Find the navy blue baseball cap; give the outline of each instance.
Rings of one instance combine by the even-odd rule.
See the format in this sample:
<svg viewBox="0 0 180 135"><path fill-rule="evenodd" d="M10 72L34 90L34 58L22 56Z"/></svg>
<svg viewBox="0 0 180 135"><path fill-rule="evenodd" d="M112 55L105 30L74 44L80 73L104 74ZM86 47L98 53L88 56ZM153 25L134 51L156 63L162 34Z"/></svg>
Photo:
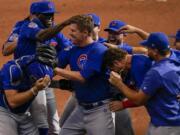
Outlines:
<svg viewBox="0 0 180 135"><path fill-rule="evenodd" d="M95 25L100 26L101 22L100 21L100 17L93 13L89 14L86 14L91 17L92 17L94 24Z"/></svg>
<svg viewBox="0 0 180 135"><path fill-rule="evenodd" d="M174 38L178 40L180 40L180 28L176 33L176 35L171 35L168 37L173 38Z"/></svg>
<svg viewBox="0 0 180 135"><path fill-rule="evenodd" d="M168 50L170 48L169 44L169 40L167 35L161 32L153 32L155 33L151 33L148 38L148 39L141 42L139 43L142 45L148 48L157 49L160 51Z"/></svg>
<svg viewBox="0 0 180 135"><path fill-rule="evenodd" d="M118 20L115 20L111 21L108 27L103 30L106 31L113 31L118 32L120 28L126 25L126 23L122 21Z"/></svg>
<svg viewBox="0 0 180 135"><path fill-rule="evenodd" d="M40 13L45 13L43 14L50 13L57 13L56 9L55 11L55 6L53 2L49 1L40 1L38 2L33 2L30 7L30 12L31 14Z"/></svg>

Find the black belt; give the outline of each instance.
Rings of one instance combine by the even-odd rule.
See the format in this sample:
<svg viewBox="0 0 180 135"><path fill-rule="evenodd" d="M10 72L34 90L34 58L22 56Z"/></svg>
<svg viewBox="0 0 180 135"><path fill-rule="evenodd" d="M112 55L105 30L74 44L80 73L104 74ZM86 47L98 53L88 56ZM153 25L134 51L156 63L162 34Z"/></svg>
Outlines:
<svg viewBox="0 0 180 135"><path fill-rule="evenodd" d="M89 110L103 105L106 104L111 100L108 99L106 100L104 100L96 102L90 103L85 103L81 102L78 104L84 108L84 109Z"/></svg>

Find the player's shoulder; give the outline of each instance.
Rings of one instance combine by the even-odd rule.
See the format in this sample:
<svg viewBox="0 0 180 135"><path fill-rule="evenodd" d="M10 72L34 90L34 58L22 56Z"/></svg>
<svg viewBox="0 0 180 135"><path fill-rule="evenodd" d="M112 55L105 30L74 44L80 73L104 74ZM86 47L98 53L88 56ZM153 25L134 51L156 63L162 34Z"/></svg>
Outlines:
<svg viewBox="0 0 180 135"><path fill-rule="evenodd" d="M24 29L24 30L28 28L32 29L37 28L39 27L38 22L38 20L37 22L35 18L34 20L28 20L24 21L24 23L22 25L22 29Z"/></svg>
<svg viewBox="0 0 180 135"><path fill-rule="evenodd" d="M141 54L133 54L132 56L134 60L141 61L148 61L152 62L152 61L147 55Z"/></svg>
<svg viewBox="0 0 180 135"><path fill-rule="evenodd" d="M25 56L23 57L22 57L18 59L9 61L5 64L4 64L2 69L1 72L2 76L4 76L3 78L6 83L10 82L12 86L16 86L20 84L18 83L20 83L22 78L23 78L23 70L25 67L26 66L32 61L33 56Z"/></svg>
<svg viewBox="0 0 180 135"><path fill-rule="evenodd" d="M101 43L107 42L107 39L103 38L104 37L99 37L98 42Z"/></svg>
<svg viewBox="0 0 180 135"><path fill-rule="evenodd" d="M90 47L89 52L90 56L94 57L98 57L103 56L103 55L108 48L101 43L97 42L95 42L91 45L91 49Z"/></svg>
<svg viewBox="0 0 180 135"><path fill-rule="evenodd" d="M138 69L143 68L147 68L148 69L152 66L153 62L147 55L139 54L133 54L132 57L132 64L135 65L136 65L140 68Z"/></svg>
<svg viewBox="0 0 180 135"><path fill-rule="evenodd" d="M16 61L13 60L9 61L3 65L2 69L1 70L2 73L8 71L10 67L10 66L15 64L15 62Z"/></svg>
<svg viewBox="0 0 180 135"><path fill-rule="evenodd" d="M35 60L35 55L27 55L23 56L15 60L15 63L19 65L19 66L23 68L33 61Z"/></svg>
<svg viewBox="0 0 180 135"><path fill-rule="evenodd" d="M14 61L16 60L12 60L3 65L3 67L1 71L2 81L4 83L3 87L5 84L5 86L7 85L16 86L20 84L21 80L21 79L23 76L23 72L20 66L18 66L16 62Z"/></svg>
<svg viewBox="0 0 180 135"><path fill-rule="evenodd" d="M16 27L20 27L24 24L30 22L27 20L19 20L21 21L17 21L15 25Z"/></svg>
<svg viewBox="0 0 180 135"><path fill-rule="evenodd" d="M107 50L108 48L103 44L99 42L93 42L92 45L92 49L101 50L102 51L103 50Z"/></svg>

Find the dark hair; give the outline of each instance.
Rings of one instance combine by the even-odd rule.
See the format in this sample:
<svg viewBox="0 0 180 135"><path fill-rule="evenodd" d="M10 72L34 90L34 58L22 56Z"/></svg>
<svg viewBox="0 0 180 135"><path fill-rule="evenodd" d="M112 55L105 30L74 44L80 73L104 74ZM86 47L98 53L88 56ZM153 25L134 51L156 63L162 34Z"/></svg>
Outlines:
<svg viewBox="0 0 180 135"><path fill-rule="evenodd" d="M78 15L73 17L77 18L73 20L72 23L76 24L81 32L85 31L86 29L90 35L93 31L94 25L93 21L91 17L86 15Z"/></svg>
<svg viewBox="0 0 180 135"><path fill-rule="evenodd" d="M128 53L120 49L116 48L111 48L107 50L104 55L103 60L102 68L103 70L109 68L113 66L115 60L123 60L127 54Z"/></svg>

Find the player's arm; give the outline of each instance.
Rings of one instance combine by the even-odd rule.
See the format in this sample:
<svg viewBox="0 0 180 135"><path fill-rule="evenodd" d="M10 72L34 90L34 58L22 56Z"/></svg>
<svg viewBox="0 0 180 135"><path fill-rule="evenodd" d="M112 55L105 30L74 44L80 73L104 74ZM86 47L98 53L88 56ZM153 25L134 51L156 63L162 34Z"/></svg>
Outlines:
<svg viewBox="0 0 180 135"><path fill-rule="evenodd" d="M66 20L65 21L54 26L49 28L40 30L36 35L36 39L40 41L43 41L49 39L53 37L57 34L65 27L71 24L72 23L74 19L76 19L79 15L75 16L74 16Z"/></svg>
<svg viewBox="0 0 180 135"><path fill-rule="evenodd" d="M139 37L143 39L143 40L148 38L149 34L149 33L137 27L130 25L125 25L127 26L123 26L119 31L119 32L124 33L128 33L133 34L134 33L138 35Z"/></svg>
<svg viewBox="0 0 180 135"><path fill-rule="evenodd" d="M109 107L111 111L116 112L116 111L120 111L127 108L138 107L138 105L134 104L131 100L127 99L126 99L122 101L118 100L112 101L109 103Z"/></svg>
<svg viewBox="0 0 180 135"><path fill-rule="evenodd" d="M17 41L12 41L14 42L8 42L4 43L2 50L3 56L8 56L14 53L14 51L17 45Z"/></svg>
<svg viewBox="0 0 180 135"><path fill-rule="evenodd" d="M20 29L22 25L22 21L18 21L20 22L17 22L14 26L12 31L7 40L3 45L2 52L4 56L8 56L14 53L15 47L16 49L18 39L19 37Z"/></svg>
<svg viewBox="0 0 180 135"><path fill-rule="evenodd" d="M18 38L19 34L18 36L18 29L20 29L15 27L13 28L17 31L13 31L8 38L8 39L3 45L2 52L4 56L8 56L14 53L14 51L17 45Z"/></svg>
<svg viewBox="0 0 180 135"><path fill-rule="evenodd" d="M134 54L147 54L147 49L143 47L133 47L132 52Z"/></svg>
<svg viewBox="0 0 180 135"><path fill-rule="evenodd" d="M5 95L8 103L11 108L15 108L20 106L24 104L33 98L37 95L39 91L43 90L49 83L50 82L50 78L47 76L43 78L40 78L40 79L36 81L35 85L30 89L24 92L19 92L16 90L11 89L7 90L5 90Z"/></svg>
<svg viewBox="0 0 180 135"><path fill-rule="evenodd" d="M130 100L135 104L141 106L139 105L144 105L147 101L149 98L149 96L142 91L140 90L138 91L130 89L130 88L123 83L121 78L119 74L112 71L110 77L109 81L110 81L111 84L118 88L118 90L119 90Z"/></svg>
<svg viewBox="0 0 180 135"><path fill-rule="evenodd" d="M56 75L59 75L69 80L83 82L81 83L85 82L85 78L81 75L79 71L72 71L65 69L59 68L55 68L54 70Z"/></svg>
<svg viewBox="0 0 180 135"><path fill-rule="evenodd" d="M118 48L118 46L117 45L105 42L103 43L106 47L111 48Z"/></svg>
<svg viewBox="0 0 180 135"><path fill-rule="evenodd" d="M134 47L124 44L126 45L116 45L109 43L108 43L104 42L106 43L102 43L109 48L118 48L123 50L129 53L130 54L147 54L147 49L143 47Z"/></svg>
<svg viewBox="0 0 180 135"><path fill-rule="evenodd" d="M58 24L55 26L45 29L40 30L36 35L36 39L39 41L44 41L53 37L59 32L66 26L70 24L68 23L65 21L65 22Z"/></svg>

